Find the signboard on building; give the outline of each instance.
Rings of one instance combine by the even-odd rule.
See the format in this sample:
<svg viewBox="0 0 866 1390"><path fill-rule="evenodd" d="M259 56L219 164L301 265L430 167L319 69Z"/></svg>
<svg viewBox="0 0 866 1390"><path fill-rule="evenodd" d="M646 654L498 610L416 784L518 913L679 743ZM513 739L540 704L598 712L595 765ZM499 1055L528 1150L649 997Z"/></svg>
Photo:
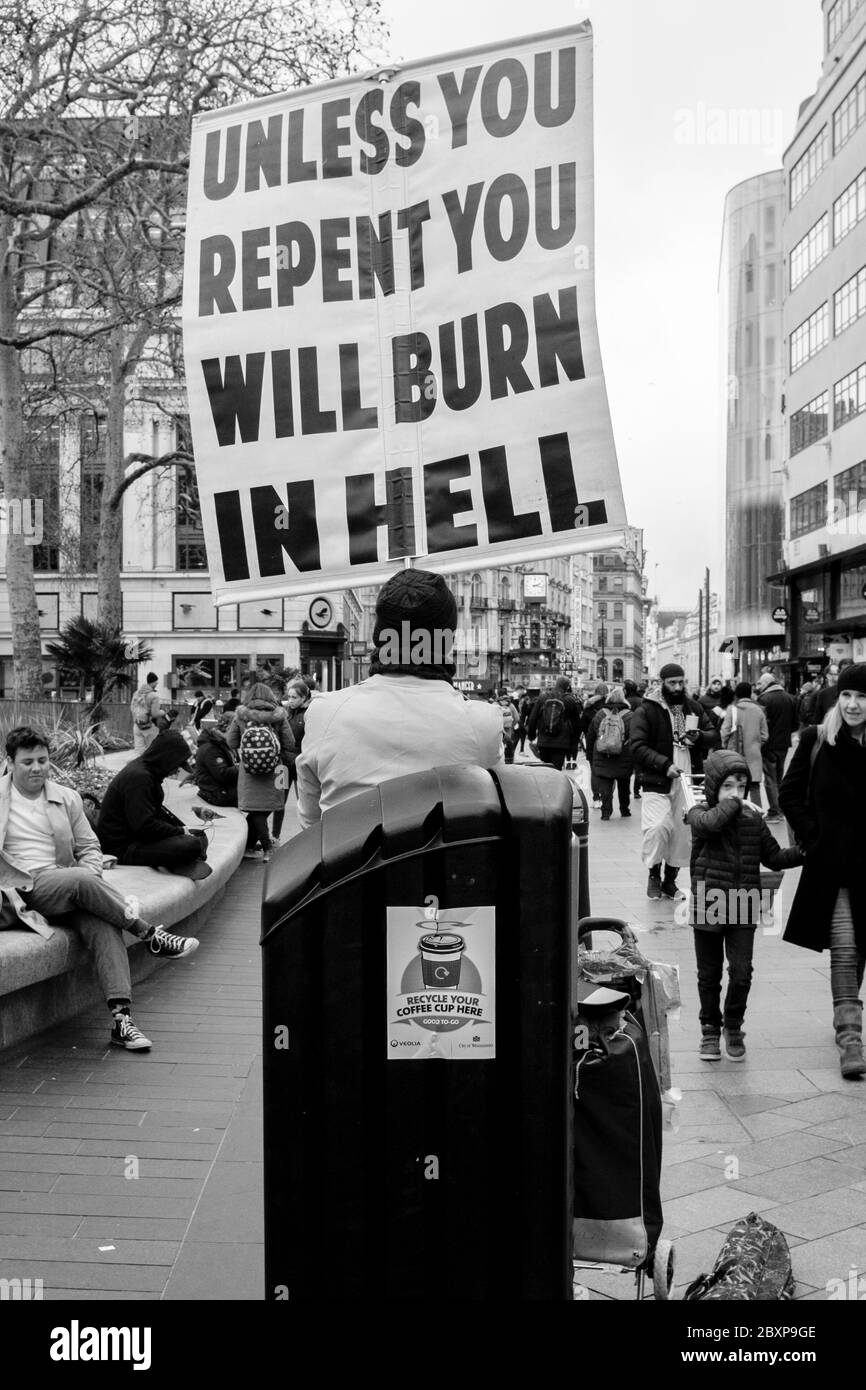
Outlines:
<svg viewBox="0 0 866 1390"><path fill-rule="evenodd" d="M805 622L810 623L816 623L820 621L820 611L816 606L810 605L803 608L803 617Z"/></svg>
<svg viewBox="0 0 866 1390"><path fill-rule="evenodd" d="M773 609L772 616L772 621L782 624L786 624L789 616L787 608L783 606L778 606Z"/></svg>
<svg viewBox="0 0 866 1390"><path fill-rule="evenodd" d="M600 548L619 541L626 520L601 363L594 306L592 36L587 23L553 33L494 45L199 114L192 128L184 285L184 348L198 486L216 603L381 582L410 555L443 572Z"/></svg>

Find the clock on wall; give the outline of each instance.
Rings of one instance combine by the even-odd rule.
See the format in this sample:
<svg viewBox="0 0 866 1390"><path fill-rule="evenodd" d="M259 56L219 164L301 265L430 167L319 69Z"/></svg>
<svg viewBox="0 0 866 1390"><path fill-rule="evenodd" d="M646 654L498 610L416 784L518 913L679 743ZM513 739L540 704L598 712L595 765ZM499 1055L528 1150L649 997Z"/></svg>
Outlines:
<svg viewBox="0 0 866 1390"><path fill-rule="evenodd" d="M330 626L333 618L333 610L330 601L322 596L312 600L309 610L309 619L313 626L319 629L324 629Z"/></svg>

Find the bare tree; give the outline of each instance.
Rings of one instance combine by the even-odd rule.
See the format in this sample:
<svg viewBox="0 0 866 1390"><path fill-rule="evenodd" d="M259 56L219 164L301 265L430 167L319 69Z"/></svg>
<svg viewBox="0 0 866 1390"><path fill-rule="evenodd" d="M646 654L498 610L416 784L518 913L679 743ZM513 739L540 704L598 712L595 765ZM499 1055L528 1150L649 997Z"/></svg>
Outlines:
<svg viewBox="0 0 866 1390"><path fill-rule="evenodd" d="M266 92L330 78L370 61L384 36L375 0L167 0L0 0L0 478L7 499L30 496L24 440L25 390L22 354L55 338L87 344L106 337L99 354L109 363L107 499L115 494L123 459L121 403L149 334L157 330L175 292L158 234L123 264L131 245L123 219L133 208L174 196L173 185L186 171L189 122L197 111ZM7 562L16 694L29 697L41 691L41 647L34 589L32 548L22 534L8 535ZM130 279L142 254L149 256L150 322L131 318ZM119 519L102 549L103 569L119 551Z"/></svg>

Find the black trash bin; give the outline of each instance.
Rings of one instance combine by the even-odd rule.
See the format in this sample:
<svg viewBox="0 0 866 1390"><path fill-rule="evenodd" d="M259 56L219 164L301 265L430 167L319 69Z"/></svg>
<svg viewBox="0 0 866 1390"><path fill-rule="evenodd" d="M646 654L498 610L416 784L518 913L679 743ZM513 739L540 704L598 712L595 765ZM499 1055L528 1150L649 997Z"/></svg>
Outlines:
<svg viewBox="0 0 866 1390"><path fill-rule="evenodd" d="M571 1299L570 1174L570 884L572 795L566 779L520 769L447 767L390 781L330 811L271 861L263 902L265 1235L266 1297L270 1300Z"/></svg>

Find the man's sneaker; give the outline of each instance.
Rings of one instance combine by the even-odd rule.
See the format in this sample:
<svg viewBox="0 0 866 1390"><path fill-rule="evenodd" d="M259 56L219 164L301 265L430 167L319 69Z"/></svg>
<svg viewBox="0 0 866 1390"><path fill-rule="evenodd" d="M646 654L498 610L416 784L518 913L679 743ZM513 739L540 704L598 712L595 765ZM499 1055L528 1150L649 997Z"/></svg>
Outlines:
<svg viewBox="0 0 866 1390"><path fill-rule="evenodd" d="M660 899L662 896L661 871L655 868L651 868L649 874L647 883L646 894L647 898L652 899Z"/></svg>
<svg viewBox="0 0 866 1390"><path fill-rule="evenodd" d="M712 1029L703 1029L699 1050L700 1060L713 1061L721 1060L720 1034Z"/></svg>
<svg viewBox="0 0 866 1390"><path fill-rule="evenodd" d="M724 1030L724 1040L725 1054L728 1060L734 1062L741 1062L745 1060L746 1054L746 1049L744 1041L744 1035L739 1028L726 1028Z"/></svg>
<svg viewBox="0 0 866 1390"><path fill-rule="evenodd" d="M144 1036L134 1024L128 1015L116 1015L110 1038L110 1043L130 1051L149 1050L152 1046L151 1041Z"/></svg>
<svg viewBox="0 0 866 1390"><path fill-rule="evenodd" d="M200 944L198 939L169 933L160 925L155 931L148 944L152 954L169 958L180 958L192 954Z"/></svg>
<svg viewBox="0 0 866 1390"><path fill-rule="evenodd" d="M620 818L630 818L631 814L630 810L625 810L620 812Z"/></svg>
<svg viewBox="0 0 866 1390"><path fill-rule="evenodd" d="M262 862L267 863L270 859L270 852L263 852L262 857Z"/></svg>
<svg viewBox="0 0 866 1390"><path fill-rule="evenodd" d="M243 859L250 860L260 860L261 856L261 852L258 850L249 850L244 852Z"/></svg>

